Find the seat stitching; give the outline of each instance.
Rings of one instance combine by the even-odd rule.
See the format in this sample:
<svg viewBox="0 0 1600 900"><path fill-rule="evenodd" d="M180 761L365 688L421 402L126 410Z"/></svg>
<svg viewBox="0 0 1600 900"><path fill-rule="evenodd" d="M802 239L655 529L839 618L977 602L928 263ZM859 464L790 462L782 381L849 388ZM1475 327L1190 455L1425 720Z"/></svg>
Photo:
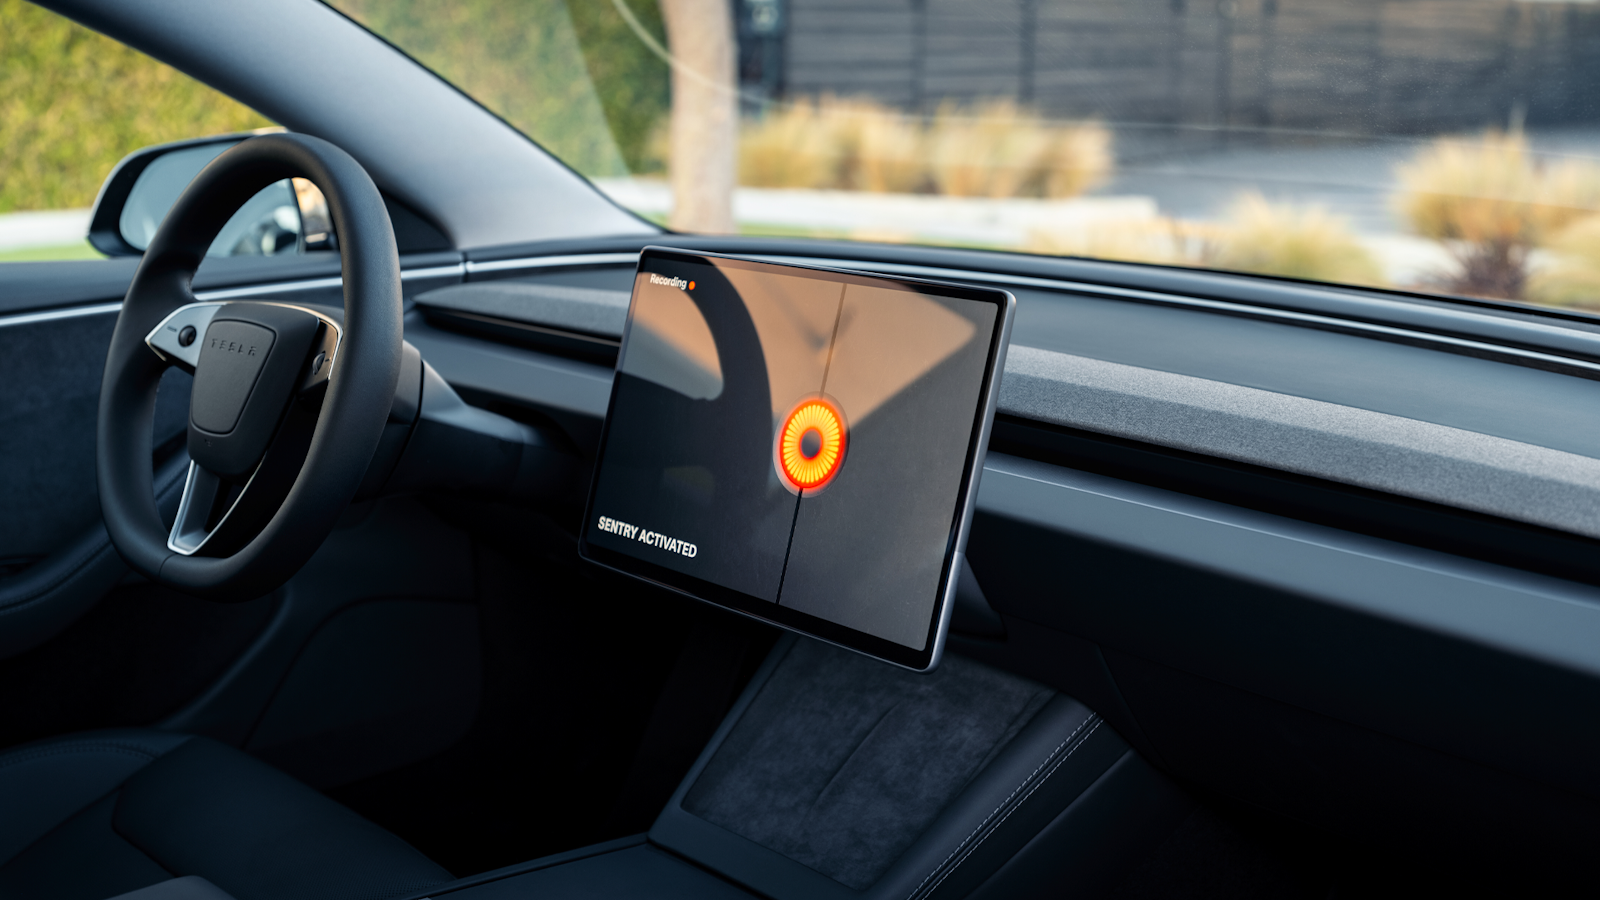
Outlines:
<svg viewBox="0 0 1600 900"><path fill-rule="evenodd" d="M955 865L950 867L929 889L926 896L931 894L984 842L1035 792L1064 764L1067 759L1083 746L1104 721L1100 719L1083 738L1065 754L1028 791L1025 795L1002 816L999 821L972 845Z"/></svg>
<svg viewBox="0 0 1600 900"><path fill-rule="evenodd" d="M1092 715L1082 723L1035 768L954 850L926 876L910 896L915 897L922 893L924 888L937 874L941 877L927 890L930 894L959 866L959 862L941 875L940 872L958 855L962 855L962 861L993 833L992 829L968 849L967 845L987 827L990 821L1004 809L1005 813L995 825L995 829L1007 819L1012 812L1044 783L1052 773L1081 746L1103 721L1096 715ZM1057 758L1057 754L1077 737L1076 736L1092 723L1092 727L1081 742L1072 747L1067 753ZM1032 782L1032 786L1016 804L1007 809L1013 798ZM1034 777L1047 766L1051 767L1044 777L1034 782Z"/></svg>
<svg viewBox="0 0 1600 900"><path fill-rule="evenodd" d="M148 760L153 760L159 757L161 753L142 748L115 744L80 743L71 745L47 747L30 750L22 750L0 757L0 768L51 757L98 752L107 752L138 756Z"/></svg>
<svg viewBox="0 0 1600 900"><path fill-rule="evenodd" d="M1104 721L1100 720L1095 722L1094 726L1084 735L1083 739L1076 744L1065 754L1035 783L1028 790L1018 802L1006 810L1005 814L970 847L961 855L961 859L944 871L923 896L929 896L972 854L990 836L1019 808L1047 781L1049 777L1063 765L1067 759L1083 746ZM971 840L972 836L970 834L967 840ZM959 852L963 848L957 848ZM925 885L927 879L923 879ZM931 878L933 873L929 873ZM936 868L935 873L939 872Z"/></svg>
<svg viewBox="0 0 1600 900"><path fill-rule="evenodd" d="M1042 769L1096 717L1091 715L1054 749L1045 758L983 821L937 866L928 875L912 894L914 896L953 858L957 855L966 844L970 840L987 825L990 820L1004 808L1029 781Z"/></svg>

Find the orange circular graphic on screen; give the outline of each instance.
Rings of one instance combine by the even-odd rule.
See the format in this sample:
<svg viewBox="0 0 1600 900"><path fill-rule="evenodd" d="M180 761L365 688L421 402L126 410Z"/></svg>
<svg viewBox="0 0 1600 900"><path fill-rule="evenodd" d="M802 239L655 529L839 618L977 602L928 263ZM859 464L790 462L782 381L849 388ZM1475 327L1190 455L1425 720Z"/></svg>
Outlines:
<svg viewBox="0 0 1600 900"><path fill-rule="evenodd" d="M802 490L820 488L834 477L843 459L847 440L843 417L833 404L823 398L811 398L799 404L785 420L779 434L777 454L782 472L793 486Z"/></svg>

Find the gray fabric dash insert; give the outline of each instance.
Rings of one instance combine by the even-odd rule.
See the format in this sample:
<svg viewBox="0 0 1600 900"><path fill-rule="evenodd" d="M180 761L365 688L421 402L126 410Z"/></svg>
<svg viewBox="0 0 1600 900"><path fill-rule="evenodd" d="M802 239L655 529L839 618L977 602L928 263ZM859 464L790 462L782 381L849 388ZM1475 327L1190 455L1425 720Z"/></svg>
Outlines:
<svg viewBox="0 0 1600 900"><path fill-rule="evenodd" d="M957 657L947 657L936 672L922 676L813 640L797 641L724 741L682 802L686 811L818 871L857 891L873 885L982 768L1025 726L1055 692L1039 684Z"/></svg>
<svg viewBox="0 0 1600 900"><path fill-rule="evenodd" d="M1010 347L998 406L1008 414L1270 467L1462 508L1600 538L1600 459L1409 418L1243 386L1015 345Z"/></svg>

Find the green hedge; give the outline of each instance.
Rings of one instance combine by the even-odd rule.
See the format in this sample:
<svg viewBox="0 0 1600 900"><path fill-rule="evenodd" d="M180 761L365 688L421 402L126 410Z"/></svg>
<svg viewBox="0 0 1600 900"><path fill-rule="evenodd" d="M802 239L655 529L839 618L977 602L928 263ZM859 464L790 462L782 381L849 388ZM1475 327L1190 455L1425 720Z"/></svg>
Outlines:
<svg viewBox="0 0 1600 900"><path fill-rule="evenodd" d="M570 8L576 31L584 52L588 68L614 137L630 172L639 173L662 168L659 148L651 146L659 126L665 123L670 113L670 69L640 41L611 4L597 0L578 0ZM667 43L658 0L625 0L637 19L664 47Z"/></svg>
<svg viewBox="0 0 1600 900"><path fill-rule="evenodd" d="M461 89L584 174L602 178L640 171L651 165L649 143L656 123L669 109L669 68L643 45L608 0L487 0L486 0L331 0L332 5L389 41ZM663 32L657 0L627 0L636 17L661 40Z"/></svg>
<svg viewBox="0 0 1600 900"><path fill-rule="evenodd" d="M75 208L91 206L102 181L119 159L142 146L205 135L245 130L272 124L266 118L220 93L140 53L62 17L20 0L0 0L0 211Z"/></svg>
<svg viewBox="0 0 1600 900"><path fill-rule="evenodd" d="M668 67L648 51L606 0L538 0L337 0L334 5L402 48L588 176L602 177L649 169L651 135L670 106ZM21 0L0 0L0 211L87 207L114 163L131 151L156 143L270 125L263 116L167 66L58 15ZM628 0L637 17L660 38L663 32L657 0Z"/></svg>

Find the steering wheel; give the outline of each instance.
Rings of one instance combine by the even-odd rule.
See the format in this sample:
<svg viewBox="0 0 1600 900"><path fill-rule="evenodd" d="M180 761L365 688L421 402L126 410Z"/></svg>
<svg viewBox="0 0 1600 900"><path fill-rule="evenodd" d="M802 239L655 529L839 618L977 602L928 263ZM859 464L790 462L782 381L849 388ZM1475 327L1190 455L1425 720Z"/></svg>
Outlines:
<svg viewBox="0 0 1600 900"><path fill-rule="evenodd" d="M108 351L98 409L97 474L102 515L113 544L130 567L160 585L215 600L245 600L269 592L288 580L319 547L353 497L374 454L395 392L402 356L402 300L398 253L382 195L356 160L329 142L296 133L249 138L218 156L188 185L149 244L122 306ZM275 302L197 302L190 284L216 234L243 203L274 181L305 177L326 195L341 254L344 314ZM167 530L155 504L151 460L153 418L158 382L172 364L194 372L188 427L189 471L175 524Z"/></svg>

